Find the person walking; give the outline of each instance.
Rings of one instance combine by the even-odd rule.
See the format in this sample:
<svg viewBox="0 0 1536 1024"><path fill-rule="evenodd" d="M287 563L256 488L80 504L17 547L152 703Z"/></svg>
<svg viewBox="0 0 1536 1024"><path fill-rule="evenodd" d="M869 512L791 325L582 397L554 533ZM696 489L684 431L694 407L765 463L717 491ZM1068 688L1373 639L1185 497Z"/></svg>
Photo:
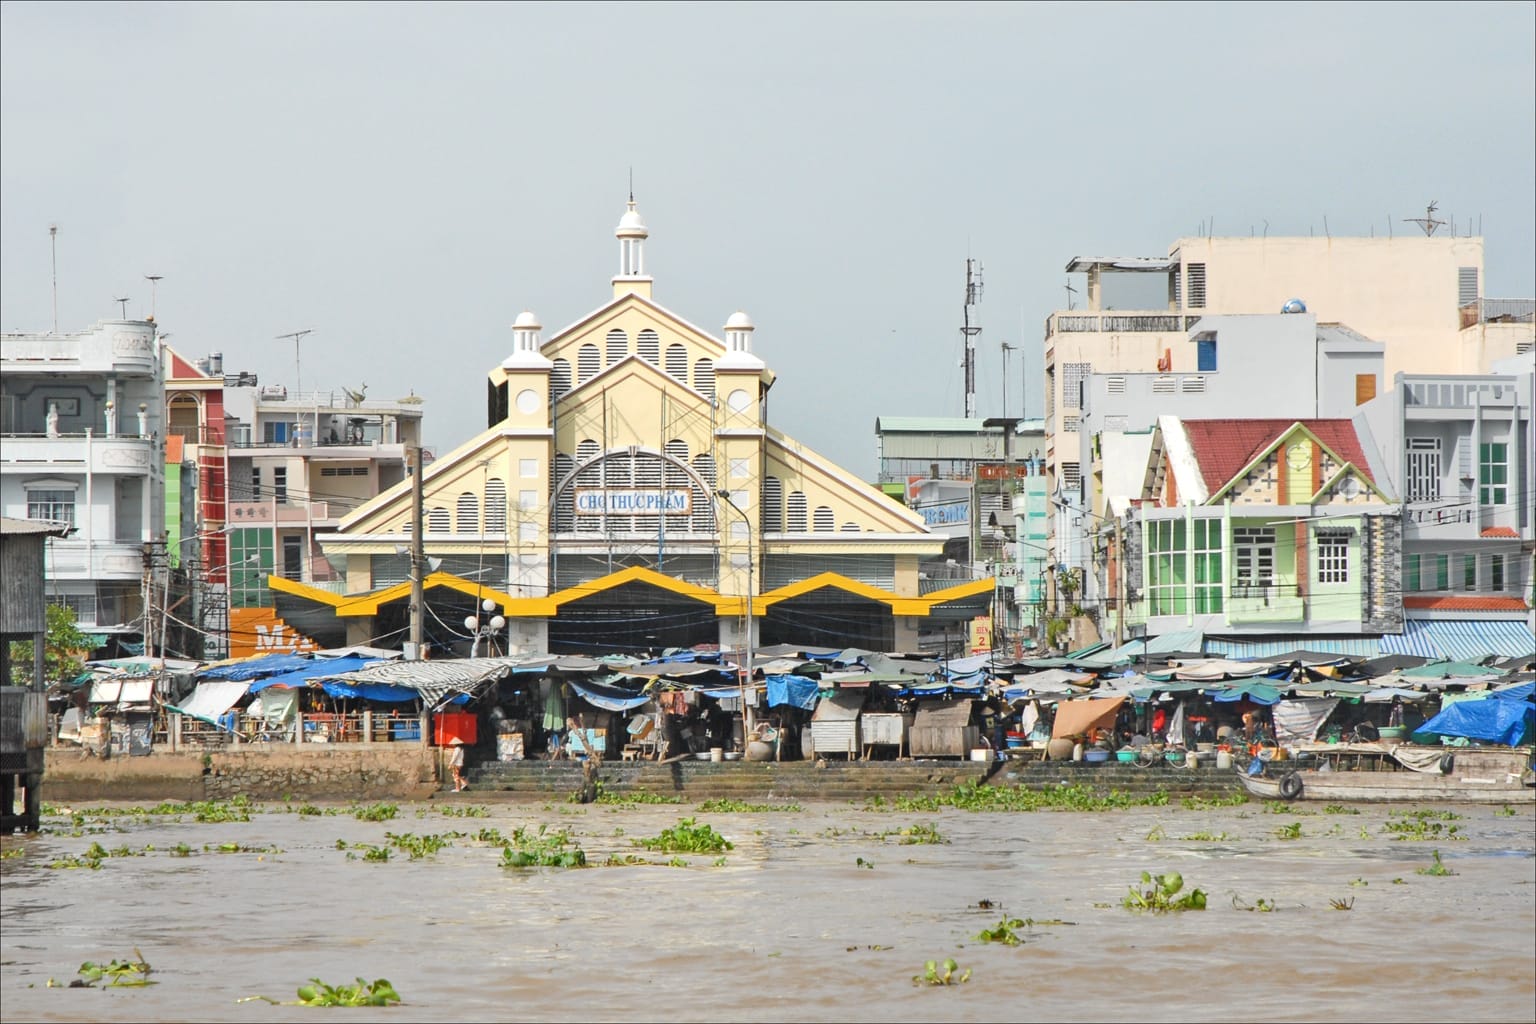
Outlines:
<svg viewBox="0 0 1536 1024"><path fill-rule="evenodd" d="M448 764L451 770L454 784L454 792L459 792L467 788L467 781L463 773L465 762L464 744L461 738L455 737L450 742L450 752Z"/></svg>

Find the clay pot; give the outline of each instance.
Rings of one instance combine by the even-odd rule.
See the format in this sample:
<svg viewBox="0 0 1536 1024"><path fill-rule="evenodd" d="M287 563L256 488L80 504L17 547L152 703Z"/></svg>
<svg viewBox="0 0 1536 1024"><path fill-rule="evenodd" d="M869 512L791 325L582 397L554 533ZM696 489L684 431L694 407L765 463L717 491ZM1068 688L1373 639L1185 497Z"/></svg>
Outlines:
<svg viewBox="0 0 1536 1024"><path fill-rule="evenodd" d="M1047 743L1047 756L1049 760L1064 761L1071 760L1075 744L1071 738L1054 738Z"/></svg>
<svg viewBox="0 0 1536 1024"><path fill-rule="evenodd" d="M759 740L751 740L746 747L746 759L750 761L764 762L773 760L773 745Z"/></svg>

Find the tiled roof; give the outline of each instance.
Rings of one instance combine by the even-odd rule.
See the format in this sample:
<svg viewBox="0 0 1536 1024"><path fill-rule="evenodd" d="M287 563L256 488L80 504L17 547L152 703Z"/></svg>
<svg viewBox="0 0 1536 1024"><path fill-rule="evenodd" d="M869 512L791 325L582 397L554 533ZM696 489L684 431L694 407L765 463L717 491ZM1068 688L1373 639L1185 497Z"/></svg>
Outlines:
<svg viewBox="0 0 1536 1024"><path fill-rule="evenodd" d="M1518 597L1488 597L1453 595L1412 595L1403 598L1404 608L1444 610L1449 611L1526 611L1525 601Z"/></svg>
<svg viewBox="0 0 1536 1024"><path fill-rule="evenodd" d="M1235 419L1183 420L1184 427L1209 492L1213 494L1223 488L1246 466L1298 421L1340 458L1351 463L1368 479L1372 480L1367 459L1350 420L1342 419Z"/></svg>
<svg viewBox="0 0 1536 1024"><path fill-rule="evenodd" d="M1509 538L1518 539L1519 535L1514 528L1506 526L1497 526L1483 529L1481 532L1481 537L1488 538Z"/></svg>

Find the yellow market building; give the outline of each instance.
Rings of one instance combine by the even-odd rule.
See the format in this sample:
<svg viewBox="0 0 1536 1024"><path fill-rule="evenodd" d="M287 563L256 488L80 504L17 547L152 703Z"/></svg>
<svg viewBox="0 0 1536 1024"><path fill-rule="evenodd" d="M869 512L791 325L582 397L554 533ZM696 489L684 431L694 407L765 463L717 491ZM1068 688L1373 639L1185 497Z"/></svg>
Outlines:
<svg viewBox="0 0 1536 1024"><path fill-rule="evenodd" d="M632 199L616 230L621 258L610 301L542 341L539 319L527 311L515 319L512 354L487 374L487 429L425 467L419 513L410 478L375 497L317 538L344 585L321 588L271 577L282 617L324 645L404 646L410 616L411 546L418 516L423 525L424 642L433 658L471 652L473 616L501 615L508 625L488 640L490 651L610 654L715 644L734 649L743 643L917 651L920 631L965 637L965 623L988 612L995 583L987 578L929 590L917 569L921 560L942 554L944 538L928 531L922 517L768 424L766 397L776 377L753 349L754 324L743 312L728 318L723 341L655 302L644 261L647 229Z"/></svg>

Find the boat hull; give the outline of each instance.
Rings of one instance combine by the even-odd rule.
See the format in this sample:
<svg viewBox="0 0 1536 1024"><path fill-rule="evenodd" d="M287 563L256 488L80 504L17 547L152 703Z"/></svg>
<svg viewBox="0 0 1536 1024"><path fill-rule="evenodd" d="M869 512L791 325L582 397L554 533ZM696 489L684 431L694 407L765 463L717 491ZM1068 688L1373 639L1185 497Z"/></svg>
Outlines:
<svg viewBox="0 0 1536 1024"><path fill-rule="evenodd" d="M1508 804L1536 802L1536 788L1522 783L1520 776L1463 774L1437 775L1408 771L1348 772L1321 772L1314 770L1302 770L1275 777L1241 775L1242 781L1250 794L1267 799L1290 799L1338 802L1384 802L1447 801ZM1300 790L1290 796L1286 778L1294 778L1300 782Z"/></svg>

